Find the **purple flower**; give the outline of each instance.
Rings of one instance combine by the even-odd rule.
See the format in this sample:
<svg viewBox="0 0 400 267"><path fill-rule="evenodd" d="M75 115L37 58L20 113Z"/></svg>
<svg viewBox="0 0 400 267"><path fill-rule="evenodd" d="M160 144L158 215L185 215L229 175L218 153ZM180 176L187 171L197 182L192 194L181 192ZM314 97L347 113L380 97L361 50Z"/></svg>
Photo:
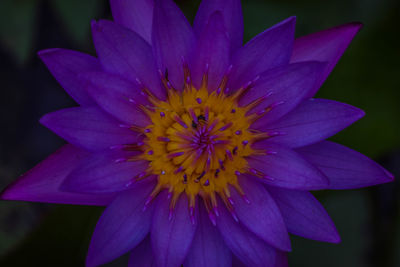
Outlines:
<svg viewBox="0 0 400 267"><path fill-rule="evenodd" d="M115 22L102 20L91 23L97 58L69 50L53 49L41 51L39 55L56 79L80 106L45 114L41 123L69 142L2 192L2 199L107 206L94 231L87 258L87 267L102 265L130 251L131 257L130 266L230 266L241 262L246 266L287 266L286 252L291 250L288 232L315 240L336 243L340 238L330 218L309 190L358 188L393 181L392 175L370 159L344 146L325 140L362 117L364 112L349 105L329 100L312 98L329 74L360 27L360 23L350 23L294 40L295 17L290 18L270 28L242 46L243 25L240 0L203 0L192 27L172 0L110 0Z"/></svg>

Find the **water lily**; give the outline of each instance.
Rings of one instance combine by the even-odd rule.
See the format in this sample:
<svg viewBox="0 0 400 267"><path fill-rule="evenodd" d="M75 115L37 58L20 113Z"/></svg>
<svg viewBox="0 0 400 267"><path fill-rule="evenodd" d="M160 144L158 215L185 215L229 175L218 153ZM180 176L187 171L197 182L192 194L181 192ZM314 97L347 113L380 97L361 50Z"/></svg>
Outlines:
<svg viewBox="0 0 400 267"><path fill-rule="evenodd" d="M88 267L104 264L126 253L131 252L130 266L231 266L237 264L248 266L287 266L286 253L291 250L289 233L316 240L335 243L341 240L328 214L309 190L358 188L393 181L393 176L372 160L344 146L325 140L360 119L365 113L359 109L336 101L313 98L361 26L357 23L351 23L295 39L295 18L291 17L262 32L243 46L243 23L240 0L203 0L192 26L172 0L110 0L115 22L104 20L91 23L97 57L63 49L42 50L39 55L54 76L79 106L60 110L43 116L41 123L67 141L66 145L20 178L3 192L1 199L107 206L93 233L86 263Z"/></svg>

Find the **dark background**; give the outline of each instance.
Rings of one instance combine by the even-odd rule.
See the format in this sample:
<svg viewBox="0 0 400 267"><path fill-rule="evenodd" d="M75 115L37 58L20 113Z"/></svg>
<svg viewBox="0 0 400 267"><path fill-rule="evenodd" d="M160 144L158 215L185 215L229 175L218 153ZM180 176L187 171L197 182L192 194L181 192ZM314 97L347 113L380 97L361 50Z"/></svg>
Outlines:
<svg viewBox="0 0 400 267"><path fill-rule="evenodd" d="M352 104L365 110L367 116L332 139L361 152L378 161L398 177L400 173L400 82L400 32L399 27L400 1L392 0L272 0L266 1L244 0L243 5L246 41L266 28L292 15L297 15L297 36L302 35L352 21L360 21L365 24L317 96ZM74 49L94 54L89 28L90 19L111 18L108 2L104 0L0 0L0 190L61 146L64 142L38 123L39 118L47 112L75 105L38 59L36 52L42 49L57 47ZM335 245L316 242L293 236L293 252L289 254L290 266L320 266L383 267L400 266L400 253L399 182L360 190L319 192L315 193L333 218L342 237L342 243ZM102 209L95 207L56 205L3 201L0 205L0 266L83 266L91 233ZM188 18L192 21L199 1L181 1L177 3L183 8ZM126 266L126 258L122 258L106 266Z"/></svg>

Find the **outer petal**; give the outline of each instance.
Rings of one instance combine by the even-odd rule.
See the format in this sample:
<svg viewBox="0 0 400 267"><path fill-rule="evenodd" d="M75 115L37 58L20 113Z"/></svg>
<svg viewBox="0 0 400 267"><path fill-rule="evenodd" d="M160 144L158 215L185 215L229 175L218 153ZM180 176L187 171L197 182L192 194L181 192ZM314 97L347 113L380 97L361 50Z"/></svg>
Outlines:
<svg viewBox="0 0 400 267"><path fill-rule="evenodd" d="M362 23L349 23L340 26L301 37L295 40L294 44L292 57L290 61L292 62L307 61L311 60L324 61L328 62L323 71L321 76L317 81L313 89L308 93L308 97L313 97L314 95L326 79L356 34L362 27Z"/></svg>
<svg viewBox="0 0 400 267"><path fill-rule="evenodd" d="M69 95L79 104L83 106L89 106L94 104L94 102L90 97L86 91L85 91L81 82L78 78L78 74L88 71L97 71L101 69L101 65L97 59L89 55L74 51L63 49L46 49L48 50L43 50L38 53L39 56L46 65L49 70L56 79Z"/></svg>
<svg viewBox="0 0 400 267"><path fill-rule="evenodd" d="M136 135L130 130L119 126L117 121L110 117L99 109L94 107L85 108L81 107L76 107L57 111L47 114L41 118L40 122L48 128L72 144L82 147L89 150L102 150L114 145L123 144L130 144L135 143L138 139Z"/></svg>
<svg viewBox="0 0 400 267"><path fill-rule="evenodd" d="M150 44L148 43L137 34L110 21L102 20L101 21L92 23L92 30L94 42L99 59L104 69L109 72L119 74L136 83L140 82L160 98L165 98L165 90L162 89L160 79L156 67L154 58Z"/></svg>
<svg viewBox="0 0 400 267"><path fill-rule="evenodd" d="M230 44L224 24L222 13L218 11L211 15L208 23L197 41L197 44L192 56L191 64L191 75L194 85L198 88L200 88L203 76L206 72L208 75L208 87L210 91L216 90L222 80L223 77L228 68L230 61Z"/></svg>
<svg viewBox="0 0 400 267"><path fill-rule="evenodd" d="M268 190L275 200L280 209L289 232L296 235L315 240L336 243L340 242L340 238L334 224L323 207L311 193L304 191L290 190L268 187Z"/></svg>
<svg viewBox="0 0 400 267"><path fill-rule="evenodd" d="M121 121L131 125L141 126L143 127L149 125L151 122L149 118L145 113L141 106L145 106L148 102L136 85L128 81L123 79L119 76L102 72L90 72L79 76L85 81L86 89L101 108Z"/></svg>
<svg viewBox="0 0 400 267"><path fill-rule="evenodd" d="M220 214L217 218L217 226L221 234L227 245L237 258L247 266L258 267L275 267L275 263L277 255L277 251L268 245L254 234L238 223L234 221L229 213L223 205L221 205Z"/></svg>
<svg viewBox="0 0 400 267"><path fill-rule="evenodd" d="M324 141L319 143L297 149L297 151L301 154L310 162L323 172L330 179L330 189L351 189L365 187L393 181L394 177L379 165L372 160L360 153L339 144L327 141Z"/></svg>
<svg viewBox="0 0 400 267"><path fill-rule="evenodd" d="M151 34L153 14L154 0L134 0L136 1L128 0L110 0L111 9L114 20L118 23L134 31L143 37L147 42L151 43Z"/></svg>
<svg viewBox="0 0 400 267"><path fill-rule="evenodd" d="M98 196L63 192L59 191L59 187L67 175L83 160L87 158L91 154L81 149L68 144L58 150L25 174L4 190L0 197L2 199L40 202L85 205L107 205L111 200L114 195L106 195Z"/></svg>
<svg viewBox="0 0 400 267"><path fill-rule="evenodd" d="M189 59L190 52L194 44L195 38L191 26L183 14L172 0L156 0L154 11L152 38L154 53L157 61L158 67L169 80L176 89L181 90L183 86L184 79L183 62Z"/></svg>
<svg viewBox="0 0 400 267"><path fill-rule="evenodd" d="M267 242L268 244L281 250L289 251L291 250L290 239L281 214L276 204L262 184L243 177L240 180L240 185L245 193L247 198L246 201L234 190L232 190L232 198L234 202L234 209L239 219L248 229Z"/></svg>
<svg viewBox="0 0 400 267"><path fill-rule="evenodd" d="M199 205L199 224L194 238L190 249L185 261L184 266L191 267L201 267L205 266L210 267L231 267L232 262L230 250L227 248L216 227L212 225L205 208L203 205Z"/></svg>
<svg viewBox="0 0 400 267"><path fill-rule="evenodd" d="M150 240L150 236L147 236L141 243L132 250L129 262L128 267L156 267L154 256L152 252L151 244Z"/></svg>
<svg viewBox="0 0 400 267"><path fill-rule="evenodd" d="M242 48L235 53L232 59L232 69L228 86L231 90L235 90L243 86L248 82L256 78L256 76L272 68L288 64L291 55L294 38L295 18L292 17L268 29L251 40Z"/></svg>
<svg viewBox="0 0 400 267"><path fill-rule="evenodd" d="M188 202L185 194L182 194L177 202L174 212L171 218L169 214L169 202L166 192L164 192L157 198L159 198L154 215L151 231L151 240L153 251L158 252L154 255L158 267L180 266L183 262L189 250L196 231L197 222L192 225L188 210Z"/></svg>
<svg viewBox="0 0 400 267"><path fill-rule="evenodd" d="M90 193L99 193L112 192L125 190L134 185L139 175L145 175L145 172L148 167L148 162L142 161L120 161L140 153L123 153L115 151L107 152L96 153L85 159L79 164L75 170L70 173L62 185L62 190L71 192Z"/></svg>
<svg viewBox="0 0 400 267"><path fill-rule="evenodd" d="M326 64L319 62L305 62L301 63L296 63L272 69L260 75L260 79L255 82L245 93L239 100L239 104L243 106L253 103L257 103L259 104L250 111L262 114L264 111L266 114L251 126L256 128L263 125L273 122L280 118L296 107L304 98L307 94L312 89L315 82L319 76L321 70Z"/></svg>
<svg viewBox="0 0 400 267"><path fill-rule="evenodd" d="M248 160L250 167L253 168L255 173L260 172L265 174L265 179L261 173L260 176L261 181L269 185L293 189L304 190L315 190L324 189L329 186L329 181L318 169L308 162L297 153L290 149L271 143L267 139L253 144L254 148L266 151L266 155L254 156Z"/></svg>
<svg viewBox="0 0 400 267"><path fill-rule="evenodd" d="M260 127L258 128L263 131L271 133L278 133L278 136L271 138L271 141L276 143L283 144L290 147L299 147L309 145L325 139L332 136L352 124L356 121L363 117L365 113L361 110L355 107L342 103L330 100L320 99L311 99L304 102L297 107L280 120L274 123Z"/></svg>
<svg viewBox="0 0 400 267"><path fill-rule="evenodd" d="M244 29L243 24L243 17L240 0L203 0L200 5L194 21L194 31L198 37L200 36L206 26L209 19L214 12L218 11L222 12L225 24L231 41L232 52L241 47L243 43L243 33Z"/></svg>
<svg viewBox="0 0 400 267"><path fill-rule="evenodd" d="M122 255L130 250L140 243L146 236L149 232L153 210L153 205L149 206L144 212L143 209L146 197L150 194L155 184L146 182L140 185L131 190L119 194L116 198L107 208L102 215L94 231L88 252L86 263L86 267L94 267L108 262Z"/></svg>

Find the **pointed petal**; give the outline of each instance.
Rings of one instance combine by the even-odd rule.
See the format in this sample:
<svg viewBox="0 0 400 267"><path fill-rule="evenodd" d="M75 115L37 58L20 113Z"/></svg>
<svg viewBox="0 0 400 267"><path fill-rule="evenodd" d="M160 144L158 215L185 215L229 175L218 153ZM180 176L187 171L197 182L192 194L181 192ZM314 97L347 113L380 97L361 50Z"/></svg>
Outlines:
<svg viewBox="0 0 400 267"><path fill-rule="evenodd" d="M232 217L223 205L220 205L220 216L217 217L217 226L226 244L236 257L247 266L258 267L274 267L277 253L276 250L271 247L266 243L244 227L239 223L235 222Z"/></svg>
<svg viewBox="0 0 400 267"><path fill-rule="evenodd" d="M126 191L118 195L115 199L106 209L99 220L94 231L89 248L86 260L86 267L92 267L97 266L108 262L120 256L129 251L139 244L147 235L150 228L152 215L154 209L152 204L144 212L143 209L146 198L151 192L155 184L146 182L138 186L131 190Z"/></svg>
<svg viewBox="0 0 400 267"><path fill-rule="evenodd" d="M328 141L324 141L319 143L297 149L298 152L307 160L319 169L327 176L330 181L329 189L351 189L365 187L393 181L394 177L387 171L378 164L372 160L358 152L344 146Z"/></svg>
<svg viewBox="0 0 400 267"><path fill-rule="evenodd" d="M153 16L154 0L137 0L133 1L129 0L110 0L110 4L113 17L116 22L121 25L137 33L142 37L149 43L151 43L151 33Z"/></svg>
<svg viewBox="0 0 400 267"><path fill-rule="evenodd" d="M255 181L249 178L241 177L240 181L240 185L246 195L248 203L239 195L236 190L232 190L232 198L234 202L234 208L240 222L259 237L272 246L285 251L290 251L291 248L289 236L283 219L278 207L268 192L261 183Z"/></svg>
<svg viewBox="0 0 400 267"><path fill-rule="evenodd" d="M201 267L205 266L210 267L231 267L231 252L226 246L217 228L213 226L209 218L206 210L204 206L200 202L199 209L199 222L195 236L185 262L183 265L189 267Z"/></svg>
<svg viewBox="0 0 400 267"><path fill-rule="evenodd" d="M293 150L271 143L267 140L256 142L253 146L254 148L266 151L266 155L258 155L248 159L250 167L265 174L266 178L257 178L268 185L293 189L304 190L313 190L326 189L329 185L329 181L318 169L308 162Z"/></svg>
<svg viewBox="0 0 400 267"><path fill-rule="evenodd" d="M291 55L294 38L295 17L291 17L280 23L268 29L255 37L233 55L232 62L232 69L228 86L231 90L235 90L243 86L248 82L256 78L256 76L272 68L288 64Z"/></svg>
<svg viewBox="0 0 400 267"><path fill-rule="evenodd" d="M50 113L43 116L40 121L42 124L70 143L77 146L90 150L102 150L114 145L123 144L131 144L136 142L138 138L134 132L128 129L120 127L117 121L97 108L93 107L86 108L80 107L74 107L61 110Z"/></svg>
<svg viewBox="0 0 400 267"><path fill-rule="evenodd" d="M130 125L134 125L144 127L150 124L151 122L149 118L146 114L143 109L149 102L136 85L124 79L119 76L102 72L91 72L80 75L80 78L84 81L86 89L92 97L103 110L121 121Z"/></svg>
<svg viewBox="0 0 400 267"><path fill-rule="evenodd" d="M282 144L291 147L300 147L312 144L330 137L352 124L364 116L364 111L350 105L330 100L320 99L311 99L304 102L278 121L258 128L261 130L267 132L277 132L282 134L270 138L271 142Z"/></svg>
<svg viewBox="0 0 400 267"><path fill-rule="evenodd" d="M154 9L154 13L152 37L153 48L155 57L157 61L158 67L168 78L174 88L180 91L183 87L184 78L183 65L183 61L187 61L195 40L191 26L184 15L172 0L156 0L156 4Z"/></svg>
<svg viewBox="0 0 400 267"><path fill-rule="evenodd" d="M240 0L203 0L200 5L194 21L194 31L198 37L200 36L206 26L209 19L214 12L219 11L221 12L223 17L226 28L229 35L232 51L234 51L242 46L243 42L243 33L244 29L243 24L243 16L242 11L241 4Z"/></svg>
<svg viewBox="0 0 400 267"><path fill-rule="evenodd" d="M199 37L192 56L191 65L191 74L193 82L196 88L200 88L203 76L206 72L208 75L208 87L210 91L216 90L229 66L230 60L230 45L223 19L222 13L218 11L211 15L208 23Z"/></svg>
<svg viewBox="0 0 400 267"><path fill-rule="evenodd" d="M325 65L324 63L311 61L309 62L297 63L275 68L261 74L259 79L246 92L239 100L239 104L243 106L247 105L255 101L260 101L258 105L250 111L252 112L266 112L264 116L255 122L252 126L255 128L275 121L292 110L302 101L307 94L312 89L315 82L319 76L321 70Z"/></svg>
<svg viewBox="0 0 400 267"><path fill-rule="evenodd" d="M139 175L144 174L148 166L148 162L142 161L124 161L135 155L141 154L141 152L130 153L117 151L105 151L107 152L96 153L85 159L79 164L75 170L70 173L62 184L61 189L69 192L90 193L101 193L121 191L127 189L136 183L136 179Z"/></svg>
<svg viewBox="0 0 400 267"><path fill-rule="evenodd" d="M128 267L156 267L155 262L154 256L152 251L150 239L150 236L147 236L140 244L133 249L130 255L129 264L128 262Z"/></svg>
<svg viewBox="0 0 400 267"><path fill-rule="evenodd" d="M77 147L67 144L48 157L18 179L4 190L0 196L1 199L53 203L87 205L97 205L101 206L106 205L110 202L113 196L112 194L99 196L92 195L63 192L59 190L60 185L68 174L83 160L89 157L89 153Z"/></svg>
<svg viewBox="0 0 400 267"><path fill-rule="evenodd" d="M97 59L89 55L74 51L63 49L47 49L39 52L38 55L45 64L51 73L69 95L79 104L83 106L87 106L94 105L94 102L82 86L81 82L78 78L78 74L88 71L97 71L101 70L101 65Z"/></svg>
<svg viewBox="0 0 400 267"><path fill-rule="evenodd" d="M268 187L268 190L275 200L280 209L288 229L290 233L314 240L335 243L340 242L340 237L333 223L328 214L323 207L311 193L304 191L291 190Z"/></svg>
<svg viewBox="0 0 400 267"><path fill-rule="evenodd" d="M293 53L290 61L295 62L315 60L328 62L323 71L320 77L317 81L313 89L308 93L308 97L313 97L330 73L356 34L361 29L362 25L361 23L349 23L326 30L318 32L298 38L294 41Z"/></svg>
<svg viewBox="0 0 400 267"><path fill-rule="evenodd" d="M151 231L151 241L153 250L158 252L154 255L158 267L176 266L180 266L183 262L190 248L196 229L197 223L192 224L188 210L188 202L185 194L182 194L177 202L171 219L169 219L169 200L165 191L158 196L158 200L154 215Z"/></svg>
<svg viewBox="0 0 400 267"><path fill-rule="evenodd" d="M104 69L109 72L121 75L125 78L135 83L139 83L145 86L157 96L165 100L165 90L162 89L160 80L157 71L151 46L137 34L110 21L100 20L101 21L92 23L92 32L94 42L99 59Z"/></svg>

